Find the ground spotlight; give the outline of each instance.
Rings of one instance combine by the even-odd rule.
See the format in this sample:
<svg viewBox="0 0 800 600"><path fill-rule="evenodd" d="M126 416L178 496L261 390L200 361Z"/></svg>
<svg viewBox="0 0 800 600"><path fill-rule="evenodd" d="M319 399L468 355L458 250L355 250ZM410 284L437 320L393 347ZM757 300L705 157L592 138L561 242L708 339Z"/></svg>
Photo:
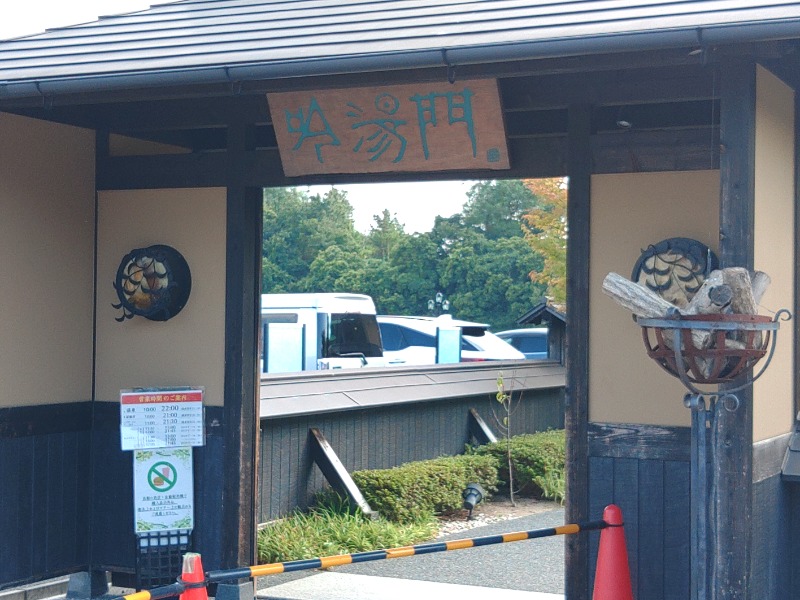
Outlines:
<svg viewBox="0 0 800 600"><path fill-rule="evenodd" d="M477 483L469 483L462 493L462 497L464 501L463 507L469 511L468 520L471 519L473 509L483 500L486 493L482 487Z"/></svg>

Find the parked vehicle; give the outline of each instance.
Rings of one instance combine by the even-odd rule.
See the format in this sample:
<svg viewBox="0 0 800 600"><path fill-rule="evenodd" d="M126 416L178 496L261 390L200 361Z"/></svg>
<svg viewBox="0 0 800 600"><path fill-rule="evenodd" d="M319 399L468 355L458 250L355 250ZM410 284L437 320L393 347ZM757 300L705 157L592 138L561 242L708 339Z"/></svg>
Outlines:
<svg viewBox="0 0 800 600"><path fill-rule="evenodd" d="M525 328L498 332L496 335L523 353L527 359L542 360L549 358L548 345L548 328Z"/></svg>
<svg viewBox="0 0 800 600"><path fill-rule="evenodd" d="M525 358L523 354L490 332L487 324L456 320L450 315L443 315L439 317L391 316L378 315L377 319L381 332L386 366L405 365L423 365L436 363L436 337L438 327L460 327L462 331L461 362L471 362L495 360L520 360Z"/></svg>
<svg viewBox="0 0 800 600"><path fill-rule="evenodd" d="M284 360L293 352L302 353L302 364L297 360L303 370L358 368L366 366L383 366L383 351L374 302L370 296L358 294L334 293L264 294L261 299L261 314L263 334L262 372L285 372L287 368L271 368L269 357L270 340L280 340L280 349L274 362L282 365L292 361Z"/></svg>

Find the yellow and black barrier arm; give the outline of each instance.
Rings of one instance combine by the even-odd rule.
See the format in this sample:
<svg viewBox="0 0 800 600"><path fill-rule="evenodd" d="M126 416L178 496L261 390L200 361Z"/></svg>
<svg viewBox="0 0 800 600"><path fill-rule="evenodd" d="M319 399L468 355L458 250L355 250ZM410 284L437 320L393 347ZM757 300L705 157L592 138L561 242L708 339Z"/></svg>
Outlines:
<svg viewBox="0 0 800 600"><path fill-rule="evenodd" d="M441 542L428 543L419 545L325 557L259 565L233 570L208 572L207 578L210 583L216 583L223 580L265 576L310 569L323 568L387 559L399 558L517 541L561 535L575 534L584 531L605 529L609 525L603 520L579 524L569 524L558 527Z"/></svg>
<svg viewBox="0 0 800 600"><path fill-rule="evenodd" d="M437 542L389 549L275 563L208 572L203 582L187 583L180 578L176 583L151 590L137 592L118 597L111 600L156 600L182 594L188 589L231 580L244 579L312 569L325 568L358 563L419 555L555 536L575 534L585 531L601 530L607 527L620 526L601 520L577 524L568 524L557 527L441 542Z"/></svg>

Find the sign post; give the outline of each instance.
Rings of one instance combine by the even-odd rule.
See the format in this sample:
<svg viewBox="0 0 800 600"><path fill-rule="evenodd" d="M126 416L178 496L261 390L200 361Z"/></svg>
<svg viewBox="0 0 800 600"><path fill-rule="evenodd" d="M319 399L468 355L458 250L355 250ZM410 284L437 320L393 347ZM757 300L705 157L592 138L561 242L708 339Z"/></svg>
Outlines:
<svg viewBox="0 0 800 600"><path fill-rule="evenodd" d="M145 589L172 581L180 571L182 554L189 550L194 521L193 446L204 445L203 388L142 388L122 391L120 395L120 430L122 450L133 451L134 530L137 540L137 555L136 576L138 589Z"/></svg>

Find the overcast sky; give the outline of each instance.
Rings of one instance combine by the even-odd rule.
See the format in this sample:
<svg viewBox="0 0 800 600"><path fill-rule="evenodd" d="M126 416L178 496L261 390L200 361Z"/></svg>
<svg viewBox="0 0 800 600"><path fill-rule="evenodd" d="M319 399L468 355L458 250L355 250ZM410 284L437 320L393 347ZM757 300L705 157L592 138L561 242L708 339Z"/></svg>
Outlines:
<svg viewBox="0 0 800 600"><path fill-rule="evenodd" d="M436 215L449 216L460 211L466 199L466 193L473 182L424 182L426 183L338 185L339 189L345 189L353 206L356 228L364 233L368 232L374 215L379 214L386 208L403 224L407 233L430 231ZM156 0L24 0L20 2L4 0L0 22L0 39L4 39L40 33L47 29L95 21L99 17L147 9L152 4L160 3ZM315 186L309 190L313 193L324 193L331 186Z"/></svg>

